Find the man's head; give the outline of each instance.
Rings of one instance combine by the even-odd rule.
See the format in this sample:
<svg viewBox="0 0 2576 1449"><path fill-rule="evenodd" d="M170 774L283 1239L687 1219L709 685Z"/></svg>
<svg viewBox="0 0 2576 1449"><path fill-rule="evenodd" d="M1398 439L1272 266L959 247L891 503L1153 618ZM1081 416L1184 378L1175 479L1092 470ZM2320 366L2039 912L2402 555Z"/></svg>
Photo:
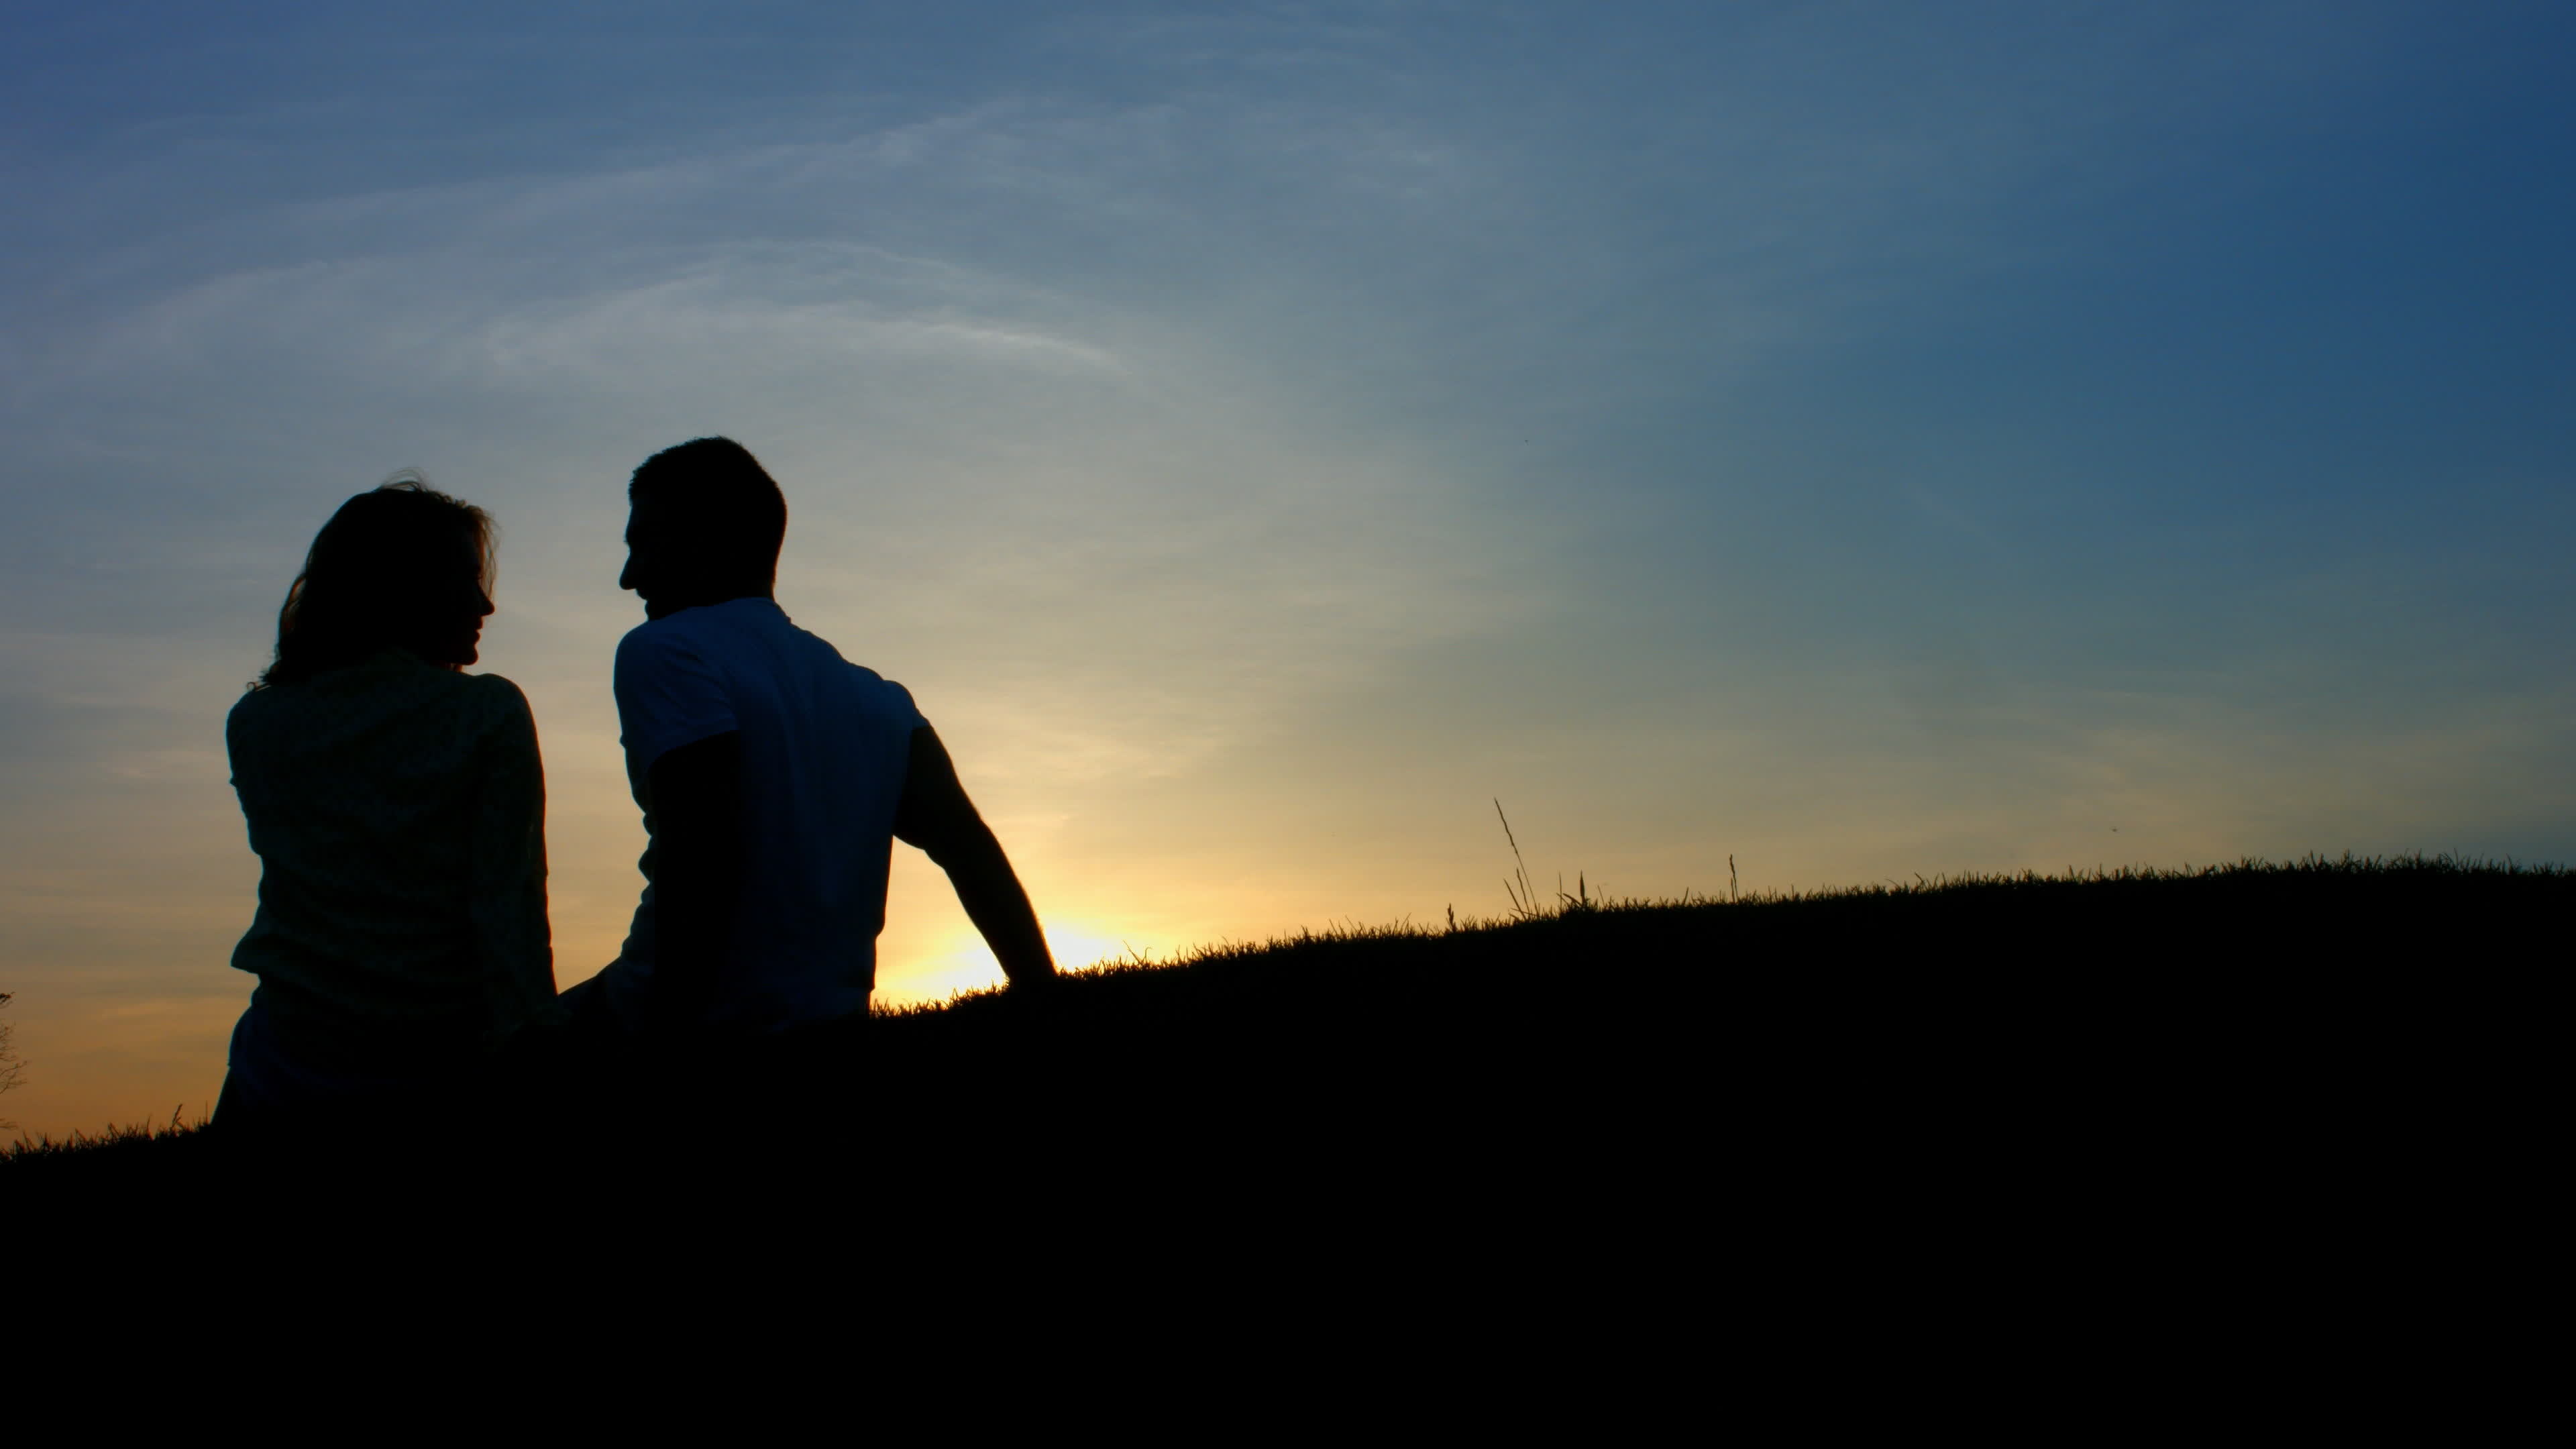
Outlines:
<svg viewBox="0 0 2576 1449"><path fill-rule="evenodd" d="M651 618L734 598L771 596L787 513L782 492L749 451L728 438L707 436L656 453L635 470L630 483L629 558L619 584L640 594Z"/></svg>

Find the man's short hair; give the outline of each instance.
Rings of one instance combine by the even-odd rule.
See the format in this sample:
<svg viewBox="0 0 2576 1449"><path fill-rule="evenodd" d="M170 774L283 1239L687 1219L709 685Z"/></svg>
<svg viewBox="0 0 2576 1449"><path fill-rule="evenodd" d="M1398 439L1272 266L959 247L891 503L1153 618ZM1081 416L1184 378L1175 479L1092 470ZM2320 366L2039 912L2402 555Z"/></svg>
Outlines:
<svg viewBox="0 0 2576 1449"><path fill-rule="evenodd" d="M630 503L650 502L682 519L718 567L774 574L788 516L782 491L750 451L729 438L710 435L655 453L634 471L629 486Z"/></svg>

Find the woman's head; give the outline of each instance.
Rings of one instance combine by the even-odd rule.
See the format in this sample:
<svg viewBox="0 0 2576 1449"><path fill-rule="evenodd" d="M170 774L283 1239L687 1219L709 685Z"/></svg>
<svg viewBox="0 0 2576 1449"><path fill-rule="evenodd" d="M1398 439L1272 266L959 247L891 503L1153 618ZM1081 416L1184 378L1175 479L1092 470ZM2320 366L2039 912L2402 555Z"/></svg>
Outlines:
<svg viewBox="0 0 2576 1449"><path fill-rule="evenodd" d="M481 623L491 612L495 526L484 511L430 488L416 476L399 475L378 488L349 499L320 530L280 612L275 661L258 682L263 686L295 683L394 647L406 649L433 665L456 669L476 661Z"/></svg>

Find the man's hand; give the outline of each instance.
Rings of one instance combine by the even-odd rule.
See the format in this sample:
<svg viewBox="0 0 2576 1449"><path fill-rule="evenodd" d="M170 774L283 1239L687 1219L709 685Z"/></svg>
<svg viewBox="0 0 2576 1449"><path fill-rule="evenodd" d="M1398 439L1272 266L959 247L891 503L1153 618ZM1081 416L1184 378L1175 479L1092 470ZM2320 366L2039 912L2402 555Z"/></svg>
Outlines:
<svg viewBox="0 0 2576 1449"><path fill-rule="evenodd" d="M998 958L1014 992L1045 986L1056 979L1054 963L1029 900L1002 848L965 793L946 750L933 729L925 724L912 732L906 783L893 826L896 837L923 850L947 872L963 907Z"/></svg>

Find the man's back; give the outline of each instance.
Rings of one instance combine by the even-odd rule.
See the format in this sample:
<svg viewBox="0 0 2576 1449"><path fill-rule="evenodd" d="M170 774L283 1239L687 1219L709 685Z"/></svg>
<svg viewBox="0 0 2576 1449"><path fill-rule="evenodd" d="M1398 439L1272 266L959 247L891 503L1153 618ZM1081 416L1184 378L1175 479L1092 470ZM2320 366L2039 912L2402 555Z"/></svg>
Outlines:
<svg viewBox="0 0 2576 1449"><path fill-rule="evenodd" d="M615 685L628 773L649 832L657 826L649 782L654 762L671 751L732 732L740 739L741 894L722 973L708 1007L708 1022L733 1029L768 1030L832 1020L865 1010L873 981L875 940L882 927L893 826L903 796L912 732L926 723L903 688L841 658L829 643L794 626L768 598L739 598L669 614L630 631L617 650ZM621 1017L640 1021L655 950L655 893L648 884L624 949L602 978ZM640 867L651 881L658 846L649 846Z"/></svg>

